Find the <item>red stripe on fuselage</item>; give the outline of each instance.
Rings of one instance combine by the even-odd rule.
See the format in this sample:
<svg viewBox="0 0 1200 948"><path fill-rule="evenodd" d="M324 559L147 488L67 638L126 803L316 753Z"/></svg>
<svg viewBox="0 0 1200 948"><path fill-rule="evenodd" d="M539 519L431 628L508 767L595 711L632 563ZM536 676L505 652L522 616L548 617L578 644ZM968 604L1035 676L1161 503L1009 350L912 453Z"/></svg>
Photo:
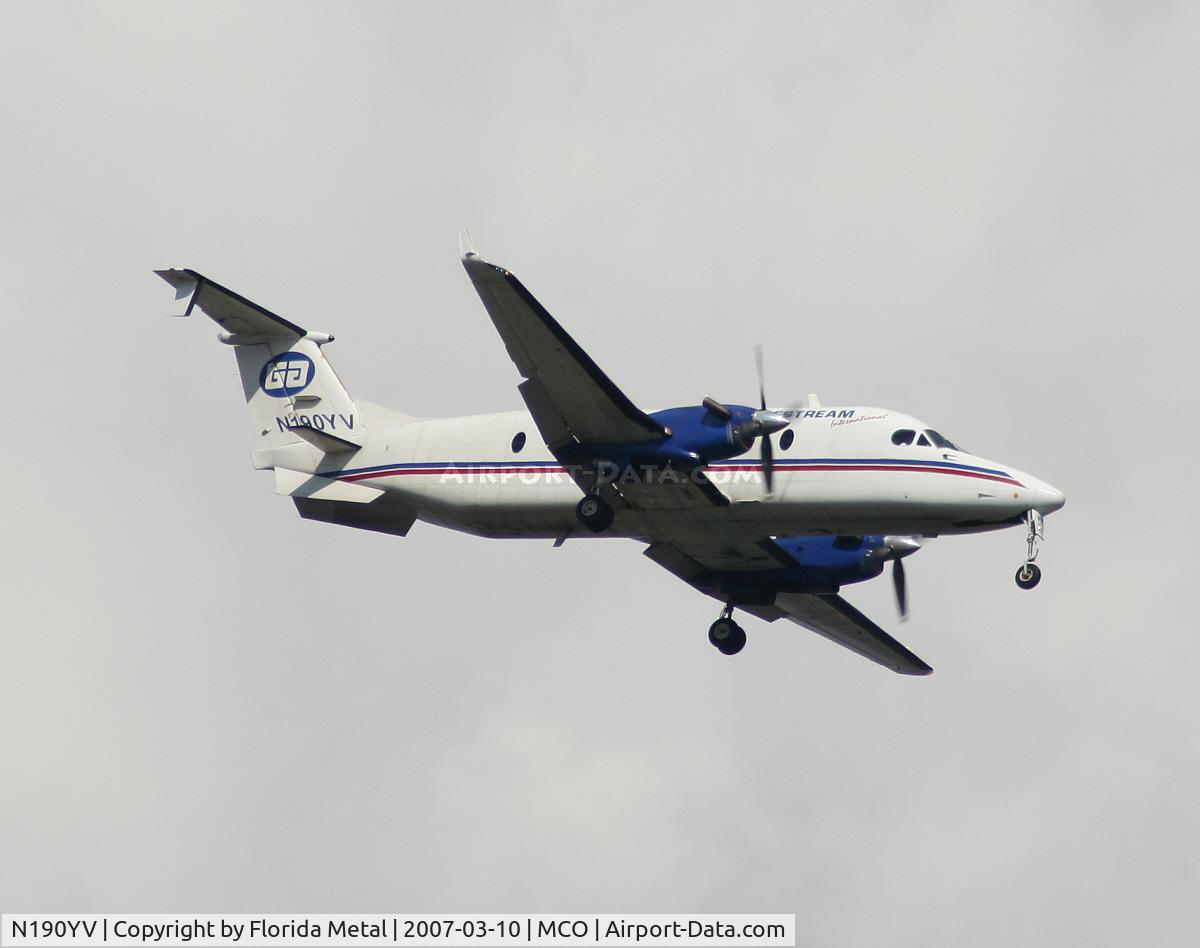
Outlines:
<svg viewBox="0 0 1200 948"><path fill-rule="evenodd" d="M826 472L835 471L878 471L936 473L962 476L999 482L1023 488L1021 483L1013 479L979 472L956 469L910 465L862 465L846 464L814 465L802 464L793 466L789 465L778 465L775 473L794 473L812 471ZM715 471L731 471L744 470L761 471L761 465L740 466L711 466L706 470Z"/></svg>
<svg viewBox="0 0 1200 948"><path fill-rule="evenodd" d="M337 480L354 481L385 477L391 477L409 475L462 475L514 473L518 474L539 473L550 473L561 474L566 472L563 467L475 467L442 466L438 467L421 467L367 472L345 476Z"/></svg>
<svg viewBox="0 0 1200 948"><path fill-rule="evenodd" d="M357 481L385 477L393 477L411 475L423 475L534 474L564 474L565 468L544 466L530 467L503 467L431 466L367 472L350 475L338 479L346 481ZM979 472L948 468L907 465L874 465L832 464L828 465L781 465L776 469L776 473L855 471L869 472L876 471L932 473L954 475L986 480L1021 487L1025 486L1014 479ZM743 465L712 465L705 469L711 472L726 472L747 471L761 473L761 465Z"/></svg>

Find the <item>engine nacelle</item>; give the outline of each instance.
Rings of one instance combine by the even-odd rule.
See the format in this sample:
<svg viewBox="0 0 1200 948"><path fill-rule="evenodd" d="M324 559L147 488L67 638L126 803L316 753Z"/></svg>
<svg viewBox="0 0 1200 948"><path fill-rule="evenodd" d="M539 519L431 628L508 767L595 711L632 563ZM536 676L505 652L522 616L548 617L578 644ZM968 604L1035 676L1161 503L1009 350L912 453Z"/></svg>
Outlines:
<svg viewBox="0 0 1200 948"><path fill-rule="evenodd" d="M802 537L781 538L776 541L796 563L796 573L809 592L836 592L840 586L875 578L883 571L885 563L892 556L883 536Z"/></svg>
<svg viewBox="0 0 1200 948"><path fill-rule="evenodd" d="M653 412L651 416L671 432L664 440L623 444L581 444L577 454L581 463L603 463L614 466L619 470L644 466L672 466L688 470L713 461L726 459L745 453L753 443L753 438L746 438L740 434L753 422L754 410L745 406L728 406L731 418L723 418L703 406L689 406Z"/></svg>

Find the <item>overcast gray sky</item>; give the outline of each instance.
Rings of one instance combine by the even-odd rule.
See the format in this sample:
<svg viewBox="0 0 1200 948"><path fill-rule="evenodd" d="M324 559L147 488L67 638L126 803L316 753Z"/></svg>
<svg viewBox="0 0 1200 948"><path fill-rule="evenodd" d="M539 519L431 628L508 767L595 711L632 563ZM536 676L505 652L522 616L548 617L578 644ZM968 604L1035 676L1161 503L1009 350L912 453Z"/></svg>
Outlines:
<svg viewBox="0 0 1200 948"><path fill-rule="evenodd" d="M0 817L0 907L7 911L796 911L803 945L1186 944L1195 939L1200 865L1195 449L1200 135L1200 10L1190 4L85 4L0 2L0 269L6 358ZM232 359L206 320L167 320L170 292L150 269L189 265L300 323L339 335L329 354L353 393L422 416L520 408L516 374L457 260L455 231L468 224L486 256L514 270L638 404L754 399L753 344L765 342L772 402L819 392L826 404L877 404L916 414L974 451L1039 475L1067 492L1068 506L1048 520L1041 587L1024 594L1011 581L1024 549L1020 532L941 540L908 562L912 620L899 627L886 581L847 593L937 669L928 680L896 677L791 625L749 622L747 651L726 661L704 639L715 605L643 559L634 542L488 542L418 525L405 540L303 522L248 460L248 427Z"/></svg>

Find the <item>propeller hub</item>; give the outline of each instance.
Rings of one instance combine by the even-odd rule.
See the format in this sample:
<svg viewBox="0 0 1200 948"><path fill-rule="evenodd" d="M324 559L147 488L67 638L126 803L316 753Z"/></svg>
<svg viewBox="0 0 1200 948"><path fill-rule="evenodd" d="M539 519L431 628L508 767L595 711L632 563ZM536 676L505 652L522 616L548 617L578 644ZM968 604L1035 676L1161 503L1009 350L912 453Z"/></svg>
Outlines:
<svg viewBox="0 0 1200 948"><path fill-rule="evenodd" d="M911 537L903 536L885 536L879 553L885 560L890 559L898 560L911 554L921 549L921 544Z"/></svg>
<svg viewBox="0 0 1200 948"><path fill-rule="evenodd" d="M769 435L790 426L790 419L778 412L765 409L755 410L752 416L752 420L755 427L755 433L759 435Z"/></svg>

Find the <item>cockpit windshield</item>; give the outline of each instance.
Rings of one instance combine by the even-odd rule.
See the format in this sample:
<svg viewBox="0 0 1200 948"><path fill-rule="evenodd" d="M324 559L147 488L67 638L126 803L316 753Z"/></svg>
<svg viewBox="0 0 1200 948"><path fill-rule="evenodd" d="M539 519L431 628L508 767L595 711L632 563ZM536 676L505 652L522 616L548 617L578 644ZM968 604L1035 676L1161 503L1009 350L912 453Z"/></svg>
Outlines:
<svg viewBox="0 0 1200 948"><path fill-rule="evenodd" d="M903 446L915 444L918 446L959 451L963 450L935 430L929 429L919 432L913 429L901 429L894 432L891 436L891 441L894 445Z"/></svg>
<svg viewBox="0 0 1200 948"><path fill-rule="evenodd" d="M961 450L958 446L942 435L938 432L927 428L925 432L935 447L953 450Z"/></svg>

